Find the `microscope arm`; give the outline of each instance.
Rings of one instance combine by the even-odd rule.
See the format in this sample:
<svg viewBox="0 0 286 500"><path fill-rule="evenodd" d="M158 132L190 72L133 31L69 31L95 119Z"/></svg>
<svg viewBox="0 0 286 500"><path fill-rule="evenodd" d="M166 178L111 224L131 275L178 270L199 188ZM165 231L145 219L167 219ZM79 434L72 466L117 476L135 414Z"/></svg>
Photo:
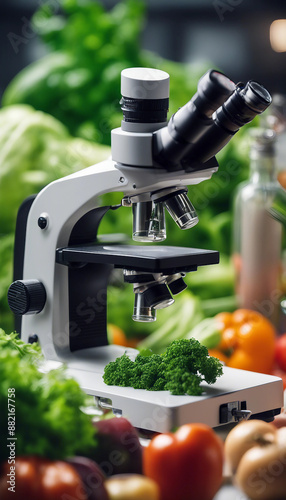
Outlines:
<svg viewBox="0 0 286 500"><path fill-rule="evenodd" d="M96 197L109 190L112 185L115 189L123 184L119 180L121 176L119 171L115 169L112 161L106 161L56 181L50 184L40 192L33 202L28 215L25 239L23 274L23 280L35 279L43 284L46 292L46 299L45 306L41 314L23 314L21 332L24 341L28 341L29 335L36 332L46 357L50 359L57 359L55 349L65 350L68 344L68 270L63 266L56 264L55 257L56 247L68 245L72 229L79 218L98 204ZM43 230L37 225L40 217L46 220L46 226Z"/></svg>

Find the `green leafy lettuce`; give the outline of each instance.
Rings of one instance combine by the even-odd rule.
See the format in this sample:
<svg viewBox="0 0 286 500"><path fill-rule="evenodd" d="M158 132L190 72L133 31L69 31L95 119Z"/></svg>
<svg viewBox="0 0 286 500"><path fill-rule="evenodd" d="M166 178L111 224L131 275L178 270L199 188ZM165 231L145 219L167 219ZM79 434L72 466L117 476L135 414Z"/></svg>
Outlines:
<svg viewBox="0 0 286 500"><path fill-rule="evenodd" d="M16 427L16 455L37 455L52 459L63 459L76 453L81 454L88 453L96 444L93 426L91 422L91 416L87 415L83 410L90 402L75 380L68 377L65 367L57 369L44 373L40 371L42 356L37 346L26 344L17 338L16 334L6 335L4 331L0 329L0 462L6 460L9 453L7 446L8 430L8 389L15 389L15 405L10 401L10 414L15 415ZM14 405L15 413L11 409Z"/></svg>
<svg viewBox="0 0 286 500"><path fill-rule="evenodd" d="M18 104L0 109L0 262L0 326L8 331L13 329L12 316L8 308L7 297L8 288L12 281L13 273L12 267L13 257L14 234L17 212L19 207L26 197L37 193L50 182L108 158L110 154L109 147L92 143L79 138L72 138L65 126L49 114L37 111L30 106Z"/></svg>
<svg viewBox="0 0 286 500"><path fill-rule="evenodd" d="M48 51L47 55L27 67L18 74L8 86L3 96L2 105L22 103L30 104L35 108L49 113L65 124L71 134L101 143L110 144L110 130L120 125L122 117L119 103L120 97L120 74L123 69L130 67L157 67L168 72L172 75L170 83L170 113L174 112L183 104L188 101L195 91L197 80L208 68L207 64L185 65L165 60L154 54L141 49L141 36L145 19L145 8L143 2L136 0L119 1L111 10L107 11L100 2L92 0L58 0L56 7L48 2L42 4L33 17L33 27L44 43Z"/></svg>

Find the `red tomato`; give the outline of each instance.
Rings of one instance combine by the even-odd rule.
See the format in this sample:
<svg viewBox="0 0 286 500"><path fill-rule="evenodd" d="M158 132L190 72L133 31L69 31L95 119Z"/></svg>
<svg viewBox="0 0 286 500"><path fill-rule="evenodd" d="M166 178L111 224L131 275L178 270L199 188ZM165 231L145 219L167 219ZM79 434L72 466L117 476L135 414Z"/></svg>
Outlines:
<svg viewBox="0 0 286 500"><path fill-rule="evenodd" d="M277 363L282 370L286 371L286 333L276 339L275 352L275 359Z"/></svg>
<svg viewBox="0 0 286 500"><path fill-rule="evenodd" d="M161 495L159 500L184 500L188 499L201 500L212 500L219 488L222 482L223 460L223 444L221 440L209 426L203 424L195 423L181 426L174 434L170 433L156 435L144 451L143 460L144 474L154 480L159 486Z"/></svg>
<svg viewBox="0 0 286 500"><path fill-rule="evenodd" d="M11 466L6 462L3 466L3 474L0 478L0 494L1 500L7 500L11 498L15 500L63 500L64 498L76 500L87 500L87 496L80 478L73 466L63 461L52 461L40 457L31 456L27 457L20 457L16 458L16 465L14 466L15 476L12 478L15 482L14 491L9 490L9 483L7 483L7 474L11 473Z"/></svg>

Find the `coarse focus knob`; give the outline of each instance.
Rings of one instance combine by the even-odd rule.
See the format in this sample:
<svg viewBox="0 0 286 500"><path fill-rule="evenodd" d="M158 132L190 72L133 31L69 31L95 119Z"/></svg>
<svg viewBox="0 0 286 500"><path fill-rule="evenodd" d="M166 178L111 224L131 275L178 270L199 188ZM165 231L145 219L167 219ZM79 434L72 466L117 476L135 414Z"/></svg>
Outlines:
<svg viewBox="0 0 286 500"><path fill-rule="evenodd" d="M8 292L8 303L10 308L13 313L17 315L34 314L41 312L45 304L46 300L46 291L44 285L40 281L33 279L28 280L18 280L13 282L10 286Z"/></svg>

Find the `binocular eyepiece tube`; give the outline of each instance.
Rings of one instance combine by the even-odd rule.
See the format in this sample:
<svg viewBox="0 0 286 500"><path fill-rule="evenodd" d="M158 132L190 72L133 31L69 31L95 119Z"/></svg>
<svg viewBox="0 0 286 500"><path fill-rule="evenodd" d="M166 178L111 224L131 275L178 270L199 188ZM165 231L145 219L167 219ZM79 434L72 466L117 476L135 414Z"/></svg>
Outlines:
<svg viewBox="0 0 286 500"><path fill-rule="evenodd" d="M235 85L226 75L214 70L210 70L199 80L197 92L190 101L172 116L167 126L160 129L153 134L153 146L154 156L157 162L169 170L192 169L192 164L204 163L215 155L243 125L250 122L256 115L261 113L270 105L272 100L268 91L261 85L254 81L250 81L245 85L241 84Z"/></svg>

